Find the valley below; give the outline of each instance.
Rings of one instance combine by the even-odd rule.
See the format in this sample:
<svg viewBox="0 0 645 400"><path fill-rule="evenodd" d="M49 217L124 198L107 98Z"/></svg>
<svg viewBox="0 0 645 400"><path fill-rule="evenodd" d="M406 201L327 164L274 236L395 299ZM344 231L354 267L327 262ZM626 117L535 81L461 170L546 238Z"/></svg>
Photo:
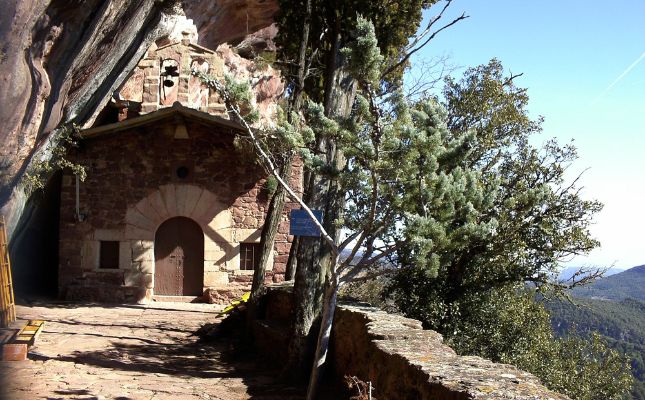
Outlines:
<svg viewBox="0 0 645 400"><path fill-rule="evenodd" d="M597 280L590 284L571 291L571 301L563 300L549 300L544 303L550 313L553 328L557 335L562 336L572 334L591 335L594 331L601 335L611 347L628 356L631 361L631 372L635 379L631 394L633 400L645 400L645 264Z"/></svg>

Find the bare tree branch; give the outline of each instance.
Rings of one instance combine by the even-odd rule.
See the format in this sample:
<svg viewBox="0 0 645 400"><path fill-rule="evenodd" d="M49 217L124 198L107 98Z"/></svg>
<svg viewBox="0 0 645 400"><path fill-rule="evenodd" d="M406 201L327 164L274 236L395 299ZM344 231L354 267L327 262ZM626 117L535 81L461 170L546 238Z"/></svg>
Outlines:
<svg viewBox="0 0 645 400"><path fill-rule="evenodd" d="M524 73L514 74L511 72L510 76L503 82L502 86L507 86L512 84L514 79L523 76Z"/></svg>
<svg viewBox="0 0 645 400"><path fill-rule="evenodd" d="M232 101L230 94L226 88L221 83L214 79L211 79L195 69L190 72L199 78L209 86L217 91L227 105L228 109L245 129L251 140L260 158L279 183L289 195L292 199L296 201L307 214L314 224L319 230L323 238L329 245L335 257L338 257L339 251L334 240L325 229L315 216L312 211L308 206L293 190L282 178L278 167L273 163L272 159L262 147L254 131L242 116L239 106Z"/></svg>
<svg viewBox="0 0 645 400"><path fill-rule="evenodd" d="M347 280L346 282L349 283L366 282L383 276L390 275L397 271L393 269L380 269L380 270L367 273Z"/></svg>
<svg viewBox="0 0 645 400"><path fill-rule="evenodd" d="M381 75L381 79L383 79L403 65L409 60L411 56L420 50L424 47L441 32L446 29L454 25L460 21L470 17L463 12L461 15L432 33L428 38L416 47L408 51L398 62L391 66L386 69ZM430 27L440 19L445 11L451 3L452 0L448 0L446 4L438 16L434 17L431 23ZM423 35L425 36L428 34L424 32Z"/></svg>
<svg viewBox="0 0 645 400"><path fill-rule="evenodd" d="M363 270L368 266L373 265L378 261L392 254L397 251L402 243L398 244L394 244L385 251L373 257L367 259L364 257L362 261L357 264L353 266L338 280L341 285L350 281Z"/></svg>
<svg viewBox="0 0 645 400"><path fill-rule="evenodd" d="M408 51L413 48L426 36L431 32L432 28L436 22L440 20L447 8L449 7L453 0L447 0L446 3L439 14L431 18L426 28L418 35L416 35L414 40L405 47L405 50Z"/></svg>
<svg viewBox="0 0 645 400"><path fill-rule="evenodd" d="M414 63L415 74L406 76L405 97L409 99L417 99L425 97L447 76L459 68L459 67L448 62L450 56L444 55L439 57L435 57L430 60L421 60Z"/></svg>

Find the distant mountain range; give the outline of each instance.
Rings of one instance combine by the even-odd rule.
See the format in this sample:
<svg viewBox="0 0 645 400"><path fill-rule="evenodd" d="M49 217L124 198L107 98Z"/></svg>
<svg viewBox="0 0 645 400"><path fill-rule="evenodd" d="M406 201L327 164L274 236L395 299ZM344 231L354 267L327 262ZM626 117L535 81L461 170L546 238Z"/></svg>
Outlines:
<svg viewBox="0 0 645 400"><path fill-rule="evenodd" d="M645 265L641 265L597 280L590 284L583 287L575 288L572 292L573 297L580 297L604 300L610 300L619 301L630 298L645 302Z"/></svg>
<svg viewBox="0 0 645 400"><path fill-rule="evenodd" d="M568 280L581 268L577 267L567 267L560 272L558 278L561 280ZM625 269L614 268L610 268L605 272L604 277L607 277L615 274L620 273L625 271Z"/></svg>

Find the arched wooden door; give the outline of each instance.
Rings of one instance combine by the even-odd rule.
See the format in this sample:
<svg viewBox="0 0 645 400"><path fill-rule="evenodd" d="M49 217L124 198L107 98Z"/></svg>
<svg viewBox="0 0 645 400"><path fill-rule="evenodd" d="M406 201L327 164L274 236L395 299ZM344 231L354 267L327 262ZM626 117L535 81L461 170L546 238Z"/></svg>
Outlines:
<svg viewBox="0 0 645 400"><path fill-rule="evenodd" d="M199 296L203 294L203 276L204 242L202 229L197 223L187 217L174 217L161 224L155 235L155 274L154 293L158 295L172 295Z"/></svg>

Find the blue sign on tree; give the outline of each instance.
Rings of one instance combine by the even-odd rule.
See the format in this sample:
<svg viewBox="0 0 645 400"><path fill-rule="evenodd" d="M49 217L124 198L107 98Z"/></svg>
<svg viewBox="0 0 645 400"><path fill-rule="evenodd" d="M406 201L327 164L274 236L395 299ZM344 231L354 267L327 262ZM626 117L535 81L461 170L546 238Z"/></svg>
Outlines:
<svg viewBox="0 0 645 400"><path fill-rule="evenodd" d="M321 233L319 229L306 211L302 209L298 209L296 210L291 210L290 219L290 235L299 236L304 236L319 237ZM322 222L322 210L312 210L313 213L318 221Z"/></svg>

